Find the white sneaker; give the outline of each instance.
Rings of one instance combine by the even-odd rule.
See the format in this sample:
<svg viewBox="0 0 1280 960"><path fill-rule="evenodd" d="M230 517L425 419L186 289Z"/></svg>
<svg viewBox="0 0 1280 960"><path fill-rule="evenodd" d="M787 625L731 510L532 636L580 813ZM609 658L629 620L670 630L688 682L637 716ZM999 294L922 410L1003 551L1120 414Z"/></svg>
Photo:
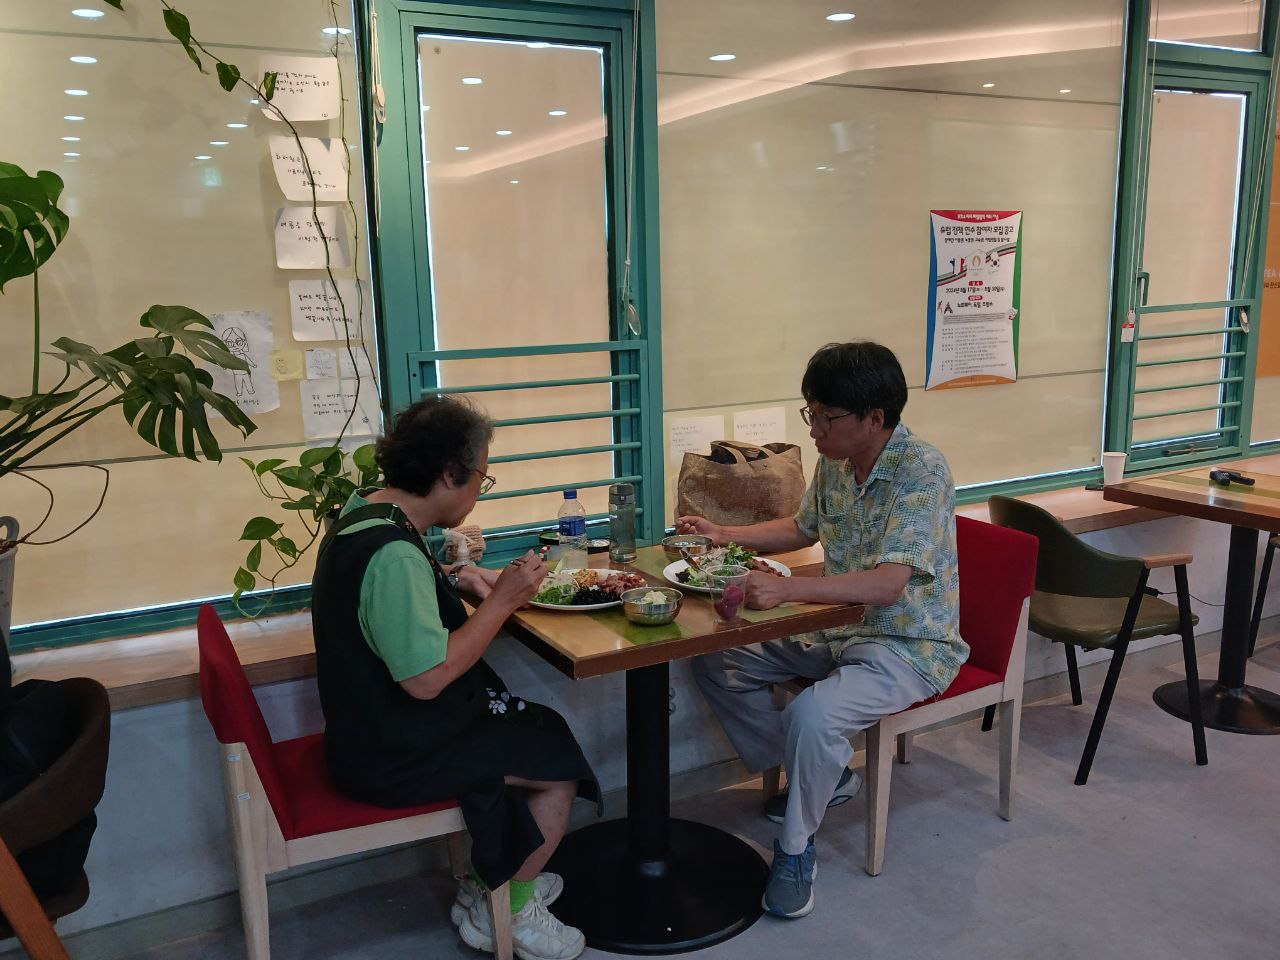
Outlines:
<svg viewBox="0 0 1280 960"><path fill-rule="evenodd" d="M541 900L535 896L512 920L512 940L515 955L523 960L575 960L585 949L585 938L579 929L564 924L549 912ZM459 926L459 934L465 943L475 949L489 952L493 951L492 919L487 897L473 902Z"/></svg>
<svg viewBox="0 0 1280 960"><path fill-rule="evenodd" d="M486 895L469 873L460 880L458 892L450 910L450 918L455 927L460 926L471 905L478 900L483 900ZM563 877L554 873L544 872L537 875L535 881L534 896L541 900L543 904L548 906L558 898L564 889Z"/></svg>

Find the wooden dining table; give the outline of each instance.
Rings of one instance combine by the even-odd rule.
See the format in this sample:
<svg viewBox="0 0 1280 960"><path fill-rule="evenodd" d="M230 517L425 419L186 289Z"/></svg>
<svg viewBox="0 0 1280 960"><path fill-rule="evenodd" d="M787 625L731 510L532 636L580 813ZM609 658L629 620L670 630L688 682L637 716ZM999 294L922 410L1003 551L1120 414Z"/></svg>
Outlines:
<svg viewBox="0 0 1280 960"><path fill-rule="evenodd" d="M1231 526L1218 674L1216 680L1200 681L1200 702L1204 726L1230 732L1252 734L1280 734L1280 695L1245 683L1259 531L1280 532L1280 457L1266 457L1221 465L1254 480L1252 485L1233 483L1224 486L1209 478L1210 466L1140 478L1104 488L1104 499L1226 524ZM1159 686L1153 695L1157 704L1174 716L1190 721L1189 694L1183 680Z"/></svg>
<svg viewBox="0 0 1280 960"><path fill-rule="evenodd" d="M735 624L717 624L710 598L685 586L682 607L672 625L640 626L627 621L619 608L586 613L528 608L517 612L508 622L507 630L570 677L581 679L626 672L627 816L582 827L564 838L548 868L564 876L566 885L554 911L565 922L581 929L592 948L631 954L669 954L701 948L732 937L758 920L768 867L753 846L716 826L671 817L669 786L669 664L675 660L777 638L860 622L864 611L860 605L787 604L767 611L745 610ZM637 572L654 586L671 586L662 573L670 562L660 547L642 547L633 564L610 563L602 553L590 565ZM815 547L774 556L798 577L822 574L822 549Z"/></svg>

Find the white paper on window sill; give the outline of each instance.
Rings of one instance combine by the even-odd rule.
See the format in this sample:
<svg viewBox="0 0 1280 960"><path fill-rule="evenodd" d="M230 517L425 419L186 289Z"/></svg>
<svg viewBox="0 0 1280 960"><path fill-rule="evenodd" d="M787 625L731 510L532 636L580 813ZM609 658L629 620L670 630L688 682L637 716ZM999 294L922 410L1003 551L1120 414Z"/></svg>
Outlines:
<svg viewBox="0 0 1280 960"><path fill-rule="evenodd" d="M786 432L785 411L783 407L772 407L734 412L734 436L736 440L761 446L775 442L786 443Z"/></svg>
<svg viewBox="0 0 1280 960"><path fill-rule="evenodd" d="M215 333L231 353L249 365L248 371L230 370L219 367L210 367L214 390L231 398L244 413L251 415L272 411L279 407L279 393L278 384L271 374L271 356L274 344L271 317L263 310L238 310L209 314Z"/></svg>
<svg viewBox="0 0 1280 960"><path fill-rule="evenodd" d="M301 137L302 151L293 137L276 135L269 138L270 155L277 180L286 199L298 202L323 201L344 201L348 199L346 154L343 142L338 138ZM315 197L311 196L313 182L315 187Z"/></svg>
<svg viewBox="0 0 1280 960"><path fill-rule="evenodd" d="M724 417L720 415L671 419L669 423L669 459L672 465L681 465L685 453L709 454L711 441L725 439L724 425Z"/></svg>
<svg viewBox="0 0 1280 960"><path fill-rule="evenodd" d="M302 408L303 432L305 439L336 438L341 434L349 413L356 407L357 380L324 379L320 380L305 380L300 382ZM359 382L359 407L346 430L346 436L370 436L380 432L381 416L375 385L371 382Z"/></svg>
<svg viewBox="0 0 1280 960"><path fill-rule="evenodd" d="M259 60L259 78L270 72L276 72L277 78L271 104L293 122L333 119L339 115L341 103L338 61L333 57L272 55L262 55ZM263 113L269 118L278 122L279 118L269 105L261 104Z"/></svg>
<svg viewBox="0 0 1280 960"><path fill-rule="evenodd" d="M325 249L327 244L329 255L328 267L345 269L350 263L345 240L345 221L342 215L342 208L335 206L323 206L316 208L319 219L318 224L310 206L283 207L279 212L275 226L275 244L278 267L282 269L322 269L326 267Z"/></svg>
<svg viewBox="0 0 1280 960"><path fill-rule="evenodd" d="M362 314L367 315L367 309L362 311L362 304L367 302L364 297L365 285L352 278L338 278L336 287L326 279L291 280L289 284L293 337L299 341L343 340L349 335L343 330L342 307L346 310L349 334L352 340L362 339L358 321Z"/></svg>

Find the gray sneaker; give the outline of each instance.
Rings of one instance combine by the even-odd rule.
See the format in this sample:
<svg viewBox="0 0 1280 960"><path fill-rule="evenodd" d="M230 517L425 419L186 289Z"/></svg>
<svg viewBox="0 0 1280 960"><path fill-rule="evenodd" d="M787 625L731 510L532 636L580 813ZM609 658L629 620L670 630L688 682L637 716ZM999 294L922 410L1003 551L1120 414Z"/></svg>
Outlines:
<svg viewBox="0 0 1280 960"><path fill-rule="evenodd" d="M861 775L846 767L842 773L839 781L827 806L831 808L841 805L854 797L859 791L864 781ZM784 791L764 802L764 814L770 820L779 824L783 823L787 804L788 791Z"/></svg>
<svg viewBox="0 0 1280 960"><path fill-rule="evenodd" d="M816 876L816 850L811 837L805 851L797 855L784 853L776 839L774 843L774 855L770 873L762 900L763 909L772 916L791 919L802 917L811 912L814 906L813 883Z"/></svg>

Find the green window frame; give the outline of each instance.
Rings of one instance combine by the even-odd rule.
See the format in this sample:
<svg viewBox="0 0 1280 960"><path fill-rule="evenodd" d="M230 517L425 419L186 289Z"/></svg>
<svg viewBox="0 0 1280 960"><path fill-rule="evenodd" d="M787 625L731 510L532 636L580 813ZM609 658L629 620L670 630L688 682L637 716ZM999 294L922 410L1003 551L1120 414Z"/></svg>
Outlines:
<svg viewBox="0 0 1280 960"><path fill-rule="evenodd" d="M388 404L392 412L424 396L549 388L609 383L613 400L607 409L495 421L498 428L531 424L606 419L614 424L611 444L493 457L491 464L610 452L613 456L613 477L585 477L574 482L489 493L482 500L505 499L627 481L637 485L638 540L651 543L662 535L663 490L660 315L653 1L641 0L637 23L630 0L563 0L559 2L488 0L466 3L372 0L385 102L385 124L369 126L367 142L376 145L376 182L381 212L375 256L380 275L382 338ZM457 33L515 40L589 43L605 49L606 164L611 297L610 339L598 342L460 350L439 350L435 338L420 112L417 108L417 35L424 32ZM611 372L597 377L441 386L438 367L453 360L572 354L608 354ZM538 529L554 525L554 517L530 518L527 522L487 529L487 560L500 561L536 545ZM625 271L627 202L632 212L631 266ZM624 321L630 302L641 320L637 333ZM607 523L607 514L587 516L593 528ZM624 275L630 275L629 291L620 287ZM630 198L626 165L632 162ZM628 119L634 94L635 121Z"/></svg>
<svg viewBox="0 0 1280 960"><path fill-rule="evenodd" d="M1254 199L1265 213L1269 203L1276 101L1278 9L1272 1L1264 7L1260 51L1246 51L1149 40L1151 0L1134 0L1130 9L1121 152L1121 182L1116 222L1116 248L1112 304L1105 449L1129 452L1128 471L1138 473L1273 452L1277 444L1249 444L1266 243L1267 217L1247 215ZM1247 96L1232 283L1228 298L1209 302L1148 305L1142 259L1142 227L1146 211L1147 167L1152 112L1148 103L1156 88L1240 93ZM1231 318L1210 332L1222 334L1220 354L1208 355L1189 350L1185 360L1157 361L1165 364L1222 358L1218 379L1193 378L1170 386L1137 388L1139 343L1168 335L1142 336L1142 317L1193 309L1223 309ZM1172 404L1139 420L1218 409L1217 430L1133 443L1136 399L1140 393L1175 393L1179 387L1216 385L1220 388L1216 405L1179 408ZM1122 335L1126 324L1133 324L1135 336L1129 341ZM1244 262L1244 250L1257 252L1251 262Z"/></svg>

